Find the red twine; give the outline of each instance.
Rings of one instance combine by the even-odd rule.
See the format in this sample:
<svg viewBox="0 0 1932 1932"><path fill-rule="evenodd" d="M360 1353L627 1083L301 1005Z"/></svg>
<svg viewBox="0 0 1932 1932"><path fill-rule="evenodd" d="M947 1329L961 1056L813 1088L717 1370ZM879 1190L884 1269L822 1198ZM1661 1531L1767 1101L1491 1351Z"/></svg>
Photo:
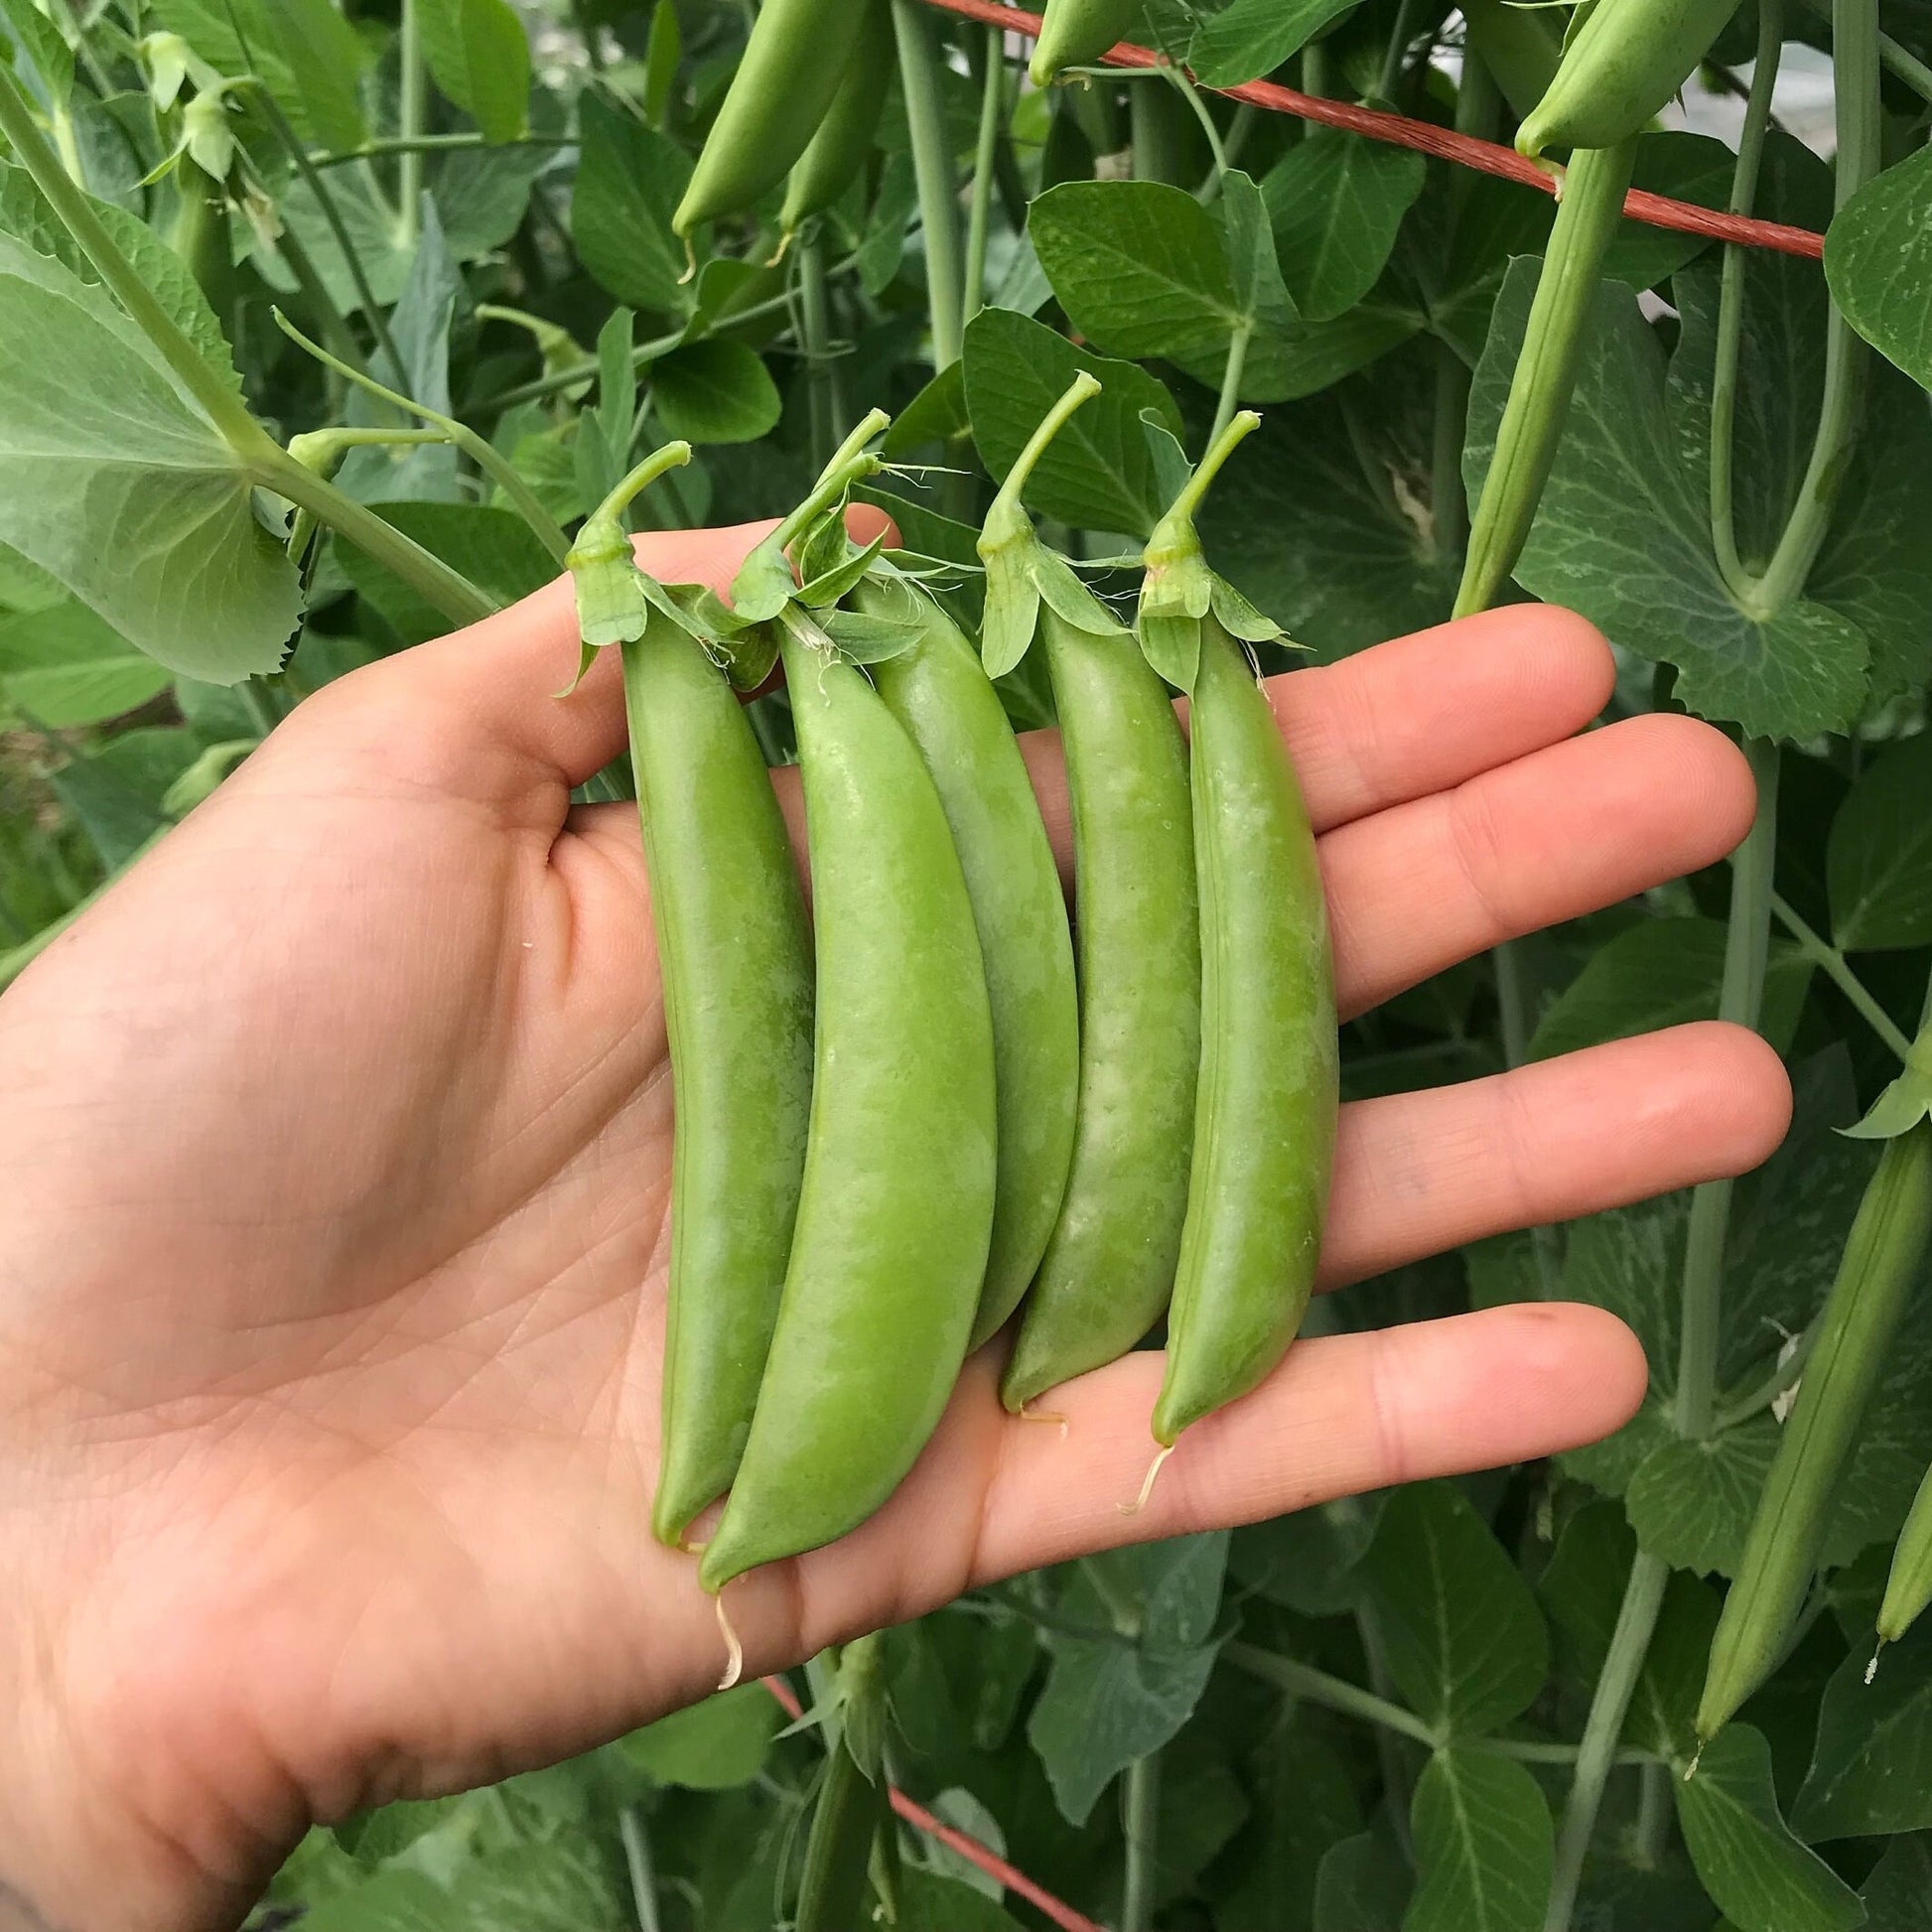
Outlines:
<svg viewBox="0 0 1932 1932"><path fill-rule="evenodd" d="M1305 93L1272 82L1259 80L1213 91L1269 111L1284 113L1402 147L1556 195L1558 176L1508 148L1416 119ZM1813 259L1822 258L1824 236L1804 228L1726 213L1640 190L1630 190L1623 205L1626 217L1651 226ZM997 0L926 0L926 4L978 22L1036 37L1040 17ZM1170 64L1166 57L1137 45L1122 42L1101 58L1107 66L1148 69Z"/></svg>

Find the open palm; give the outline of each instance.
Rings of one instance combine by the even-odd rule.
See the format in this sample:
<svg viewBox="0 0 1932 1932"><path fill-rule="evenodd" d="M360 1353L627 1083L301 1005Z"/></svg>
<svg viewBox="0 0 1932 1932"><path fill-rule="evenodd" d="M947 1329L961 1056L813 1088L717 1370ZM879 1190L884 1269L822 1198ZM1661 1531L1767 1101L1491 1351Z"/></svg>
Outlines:
<svg viewBox="0 0 1932 1932"><path fill-rule="evenodd" d="M59 1924L115 1932L231 1924L304 1825L384 1798L449 1790L579 1750L705 1692L724 1653L693 1564L650 1543L673 1106L634 811L570 807L569 792L623 742L615 664L556 702L575 653L569 596L560 585L471 631L375 666L324 691L0 1001L0 1754L32 1775L0 1780L0 1873ZM733 1586L733 1612L756 1670L938 1604L971 1584L1117 1542L1250 1520L1356 1489L1535 1455L1608 1432L1640 1399L1644 1363L1628 1331L1595 1310L1542 1305L1302 1344L1261 1391L1188 1434L1146 1514L1121 1516L1146 1464L1158 1359L1135 1355L1066 1389L1067 1434L1006 1419L995 1396L999 1342L970 1363L942 1429L892 1505L842 1544ZM1682 718L1646 717L1574 739L1608 695L1609 654L1579 620L1525 607L1278 679L1271 690L1322 835L1343 1011L1353 1014L1503 938L1599 906L1721 856L1752 810L1744 764L1720 734ZM1750 1035L1707 1025L1345 1111L1323 1273L1335 1286L1497 1230L1561 1218L1756 1164L1781 1134L1787 1100L1778 1061ZM650 538L644 561L662 576L726 581L755 530ZM1046 734L1027 746L1057 845L1067 845L1057 752Z"/></svg>

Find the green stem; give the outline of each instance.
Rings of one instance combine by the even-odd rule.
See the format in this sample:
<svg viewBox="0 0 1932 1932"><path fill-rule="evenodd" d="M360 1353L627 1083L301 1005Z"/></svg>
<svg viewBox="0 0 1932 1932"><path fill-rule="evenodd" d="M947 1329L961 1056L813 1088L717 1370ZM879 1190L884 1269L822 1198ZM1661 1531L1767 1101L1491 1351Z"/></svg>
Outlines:
<svg viewBox="0 0 1932 1932"><path fill-rule="evenodd" d="M1125 1844L1124 1888L1121 1932L1152 1932L1156 1904L1160 1755L1152 1753L1133 1760L1126 1770L1123 1803L1123 1824Z"/></svg>
<svg viewBox="0 0 1932 1932"><path fill-rule="evenodd" d="M309 253L290 228L285 227L276 238L276 248L295 277L302 296L321 319L322 329L334 354L357 369L364 367L361 347L345 315L330 294ZM341 398L341 384L331 385L331 398Z"/></svg>
<svg viewBox="0 0 1932 1932"><path fill-rule="evenodd" d="M251 89L276 138L311 191L339 248L378 347L399 377L404 366L383 311L376 300L352 238L331 190L311 163L300 140L281 107L266 87L258 84Z"/></svg>
<svg viewBox="0 0 1932 1932"><path fill-rule="evenodd" d="M1182 172L1174 117L1177 104L1164 84L1165 72L1159 69L1137 72L1136 78L1158 84L1130 86L1128 90L1131 165L1133 180L1177 185Z"/></svg>
<svg viewBox="0 0 1932 1932"><path fill-rule="evenodd" d="M84 160L80 152L70 111L64 105L56 105L50 117L55 144L64 170L76 187L86 193L87 187Z"/></svg>
<svg viewBox="0 0 1932 1932"><path fill-rule="evenodd" d="M692 456L692 446L684 440L675 440L656 449L634 466L611 491L586 521L579 543L584 543L594 525L607 526L620 532L623 515L636 495L668 472L688 464Z"/></svg>
<svg viewBox="0 0 1932 1932"><path fill-rule="evenodd" d="M1598 283L1602 257L1617 229L1634 160L1634 139L1611 149L1579 151L1570 165L1500 425L1495 450L1474 515L1463 573L1452 613L1459 618L1489 608L1508 580L1526 540L1561 438L1580 359L1585 326Z"/></svg>
<svg viewBox="0 0 1932 1932"><path fill-rule="evenodd" d="M1644 1765L1640 1771L1639 1808L1633 1835L1632 1862L1644 1872L1660 1869L1668 1844L1669 1830L1674 1811L1670 1789L1672 1770L1667 1763Z"/></svg>
<svg viewBox="0 0 1932 1932"><path fill-rule="evenodd" d="M1769 936L1770 902L1775 852L1779 753L1774 741L1747 740L1745 750L1758 790L1753 825L1734 857L1719 1017L1733 1024L1755 1028L1760 1016ZM1712 1428L1721 1319L1724 1259L1732 1186L1729 1178L1705 1182L1694 1191L1686 1252L1678 1370L1672 1417L1678 1435L1693 1442L1707 1440Z"/></svg>
<svg viewBox="0 0 1932 1932"><path fill-rule="evenodd" d="M1750 581L1736 550L1733 489L1734 424L1743 316L1746 250L1729 243L1724 252L1710 420L1710 511L1713 546L1721 574L1734 596L1748 596ZM1748 93L1728 205L1729 213L1747 216L1753 208L1783 42L1782 0L1759 0L1756 62Z"/></svg>
<svg viewBox="0 0 1932 1932"><path fill-rule="evenodd" d="M560 149L577 145L574 137L527 135L515 141L491 143L477 129L444 133L429 133L413 136L374 137L353 148L309 154L310 165L321 171L374 158L399 157L407 153L426 154L488 148L495 152L518 148Z"/></svg>
<svg viewBox="0 0 1932 1932"><path fill-rule="evenodd" d="M639 1932L661 1932L654 1867L648 1837L641 1812L636 1805L626 1805L620 1814L620 1830Z"/></svg>
<svg viewBox="0 0 1932 1932"><path fill-rule="evenodd" d="M422 50L419 0L402 0L399 42L398 194L397 240L404 249L412 247L420 234L420 206L424 177L422 144L427 122L427 78Z"/></svg>
<svg viewBox="0 0 1932 1932"><path fill-rule="evenodd" d="M1017 503L1022 499L1026 483L1038 460L1073 413L1101 390L1101 383L1089 372L1082 368L1044 416L1013 465L1001 486L997 499Z"/></svg>
<svg viewBox="0 0 1932 1932"><path fill-rule="evenodd" d="M799 243L797 253L802 339L807 370L810 413L810 453L814 465L823 467L844 432L838 368L832 352L830 315L822 245L814 223L814 231Z"/></svg>
<svg viewBox="0 0 1932 1932"><path fill-rule="evenodd" d="M983 58L985 65L968 222L961 309L962 329L982 309L984 298L985 264L1000 136L1004 121L1007 82L1004 56L1004 31L996 25L986 29Z"/></svg>
<svg viewBox="0 0 1932 1932"><path fill-rule="evenodd" d="M1801 1380L1816 1343L1821 1325L1820 1318L1814 1317L1786 1355L1781 1349L1780 1358L1760 1381L1742 1396L1720 1407L1714 1416L1713 1433L1717 1437L1764 1412Z"/></svg>
<svg viewBox="0 0 1932 1932"><path fill-rule="evenodd" d="M1423 0L1401 0L1396 20L1386 47L1375 96L1385 102L1394 103L1404 71L1408 47L1418 34Z"/></svg>
<svg viewBox="0 0 1932 1932"><path fill-rule="evenodd" d="M1909 1056L1911 1041L1854 972L1842 952L1814 930L1787 900L1774 892L1770 899L1771 911L1811 962L1821 969L1901 1063Z"/></svg>
<svg viewBox="0 0 1932 1932"><path fill-rule="evenodd" d="M1854 451L1863 402L1866 347L1834 304L1829 315L1823 398L1811 455L1795 505L1767 569L1756 586L1751 603L1752 615L1773 616L1800 595L1829 530L1837 497ZM1879 57L1876 0L1833 0L1833 66L1836 111L1835 207L1841 210L1876 174L1882 164L1882 116L1879 97Z"/></svg>
<svg viewBox="0 0 1932 1932"><path fill-rule="evenodd" d="M405 413L433 426L435 433L462 451L501 489L557 563L562 564L570 548L569 537L508 460L463 422L412 400L345 362L302 334L279 309L271 311L279 329L312 356L367 393Z"/></svg>
<svg viewBox="0 0 1932 1932"><path fill-rule="evenodd" d="M866 454L866 447L891 424L889 413L875 407L849 435L820 474L807 497L784 518L770 540L780 550L786 549L827 509L840 499L855 482L877 472L878 460Z"/></svg>
<svg viewBox="0 0 1932 1932"><path fill-rule="evenodd" d="M1233 418L1239 402L1247 354L1253 332L1252 322L1244 321L1233 330L1230 337L1215 413L1208 440L1210 448L1219 443Z"/></svg>
<svg viewBox="0 0 1932 1932"><path fill-rule="evenodd" d="M1412 1711L1341 1679L1256 1646L1236 1641L1225 1646L1222 1653L1226 1660L1298 1698L1410 1738L1433 1750L1440 1740L1430 1726Z"/></svg>
<svg viewBox="0 0 1932 1932"><path fill-rule="evenodd" d="M929 312L935 369L942 372L959 359L962 345L963 269L957 207L957 183L946 123L942 91L943 71L933 37L930 11L918 0L892 0L901 76L924 238Z"/></svg>
<svg viewBox="0 0 1932 1932"><path fill-rule="evenodd" d="M1617 1743L1656 1623L1671 1571L1661 1560L1641 1552L1634 1561L1606 1658L1596 1684L1557 1841L1551 1892L1543 1932L1568 1932L1608 1775L1617 1755Z"/></svg>
<svg viewBox="0 0 1932 1932"><path fill-rule="evenodd" d="M1437 343L1432 435L1431 482L1432 539L1437 558L1444 563L1460 556L1467 540L1467 503L1461 476L1461 457L1466 435L1467 409L1472 374L1458 353L1446 343Z"/></svg>
<svg viewBox="0 0 1932 1932"><path fill-rule="evenodd" d="M96 214L93 202L62 166L40 128L9 68L0 63L0 131L66 228L183 386L207 414L237 456L250 463L265 452L283 455L231 387L201 354L112 240Z"/></svg>

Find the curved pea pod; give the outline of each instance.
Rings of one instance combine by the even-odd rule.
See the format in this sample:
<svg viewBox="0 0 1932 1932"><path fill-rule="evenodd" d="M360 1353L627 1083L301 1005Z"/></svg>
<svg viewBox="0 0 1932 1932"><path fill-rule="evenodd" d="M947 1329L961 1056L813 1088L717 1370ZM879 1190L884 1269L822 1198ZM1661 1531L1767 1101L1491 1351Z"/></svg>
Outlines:
<svg viewBox="0 0 1932 1932"><path fill-rule="evenodd" d="M909 586L867 580L853 598L860 612L893 618L911 600L923 629L918 643L873 667L878 690L917 747L940 794L972 901L991 1006L998 1109L998 1185L990 1251L970 1345L976 1346L997 1330L1019 1306L1040 1262L1060 1207L1072 1154L1079 1076L1079 1020L1072 945L1064 895L1028 770L1002 705L973 646L932 599Z"/></svg>
<svg viewBox="0 0 1932 1932"><path fill-rule="evenodd" d="M686 237L702 222L749 208L797 163L828 113L853 61L868 11L851 0L765 0L673 219L674 232Z"/></svg>
<svg viewBox="0 0 1932 1932"><path fill-rule="evenodd" d="M912 743L860 670L803 640L790 615L783 654L803 773L817 951L815 1073L804 1179L778 1319L749 1441L719 1527L703 1553L700 1581L712 1592L746 1570L832 1542L880 1508L911 1465L940 1417L963 1360L985 1270L996 1192L993 1028L970 899L940 800Z"/></svg>
<svg viewBox="0 0 1932 1932"><path fill-rule="evenodd" d="M1074 1151L1064 1200L1026 1308L1001 1390L1007 1408L1017 1411L1047 1388L1118 1358L1160 1320L1172 1290L1185 1215L1200 1035L1200 965L1186 751L1168 693L1128 633L1083 630L1043 604L1037 619L1060 723L1074 835L1081 1054Z"/></svg>
<svg viewBox="0 0 1932 1932"><path fill-rule="evenodd" d="M1641 133L1689 79L1736 9L1738 0L1598 0L1569 44L1546 92L1521 125L1516 144L1521 153L1534 158L1552 145L1594 150L1612 147Z"/></svg>
<svg viewBox="0 0 1932 1932"><path fill-rule="evenodd" d="M1710 1739L1775 1669L1811 1585L1837 1485L1917 1280L1932 1228L1932 1122L1921 1121L1887 1143L1861 1203L1824 1310L1818 1339L1765 1483L1714 1641L1696 1724L1699 1738Z"/></svg>
<svg viewBox="0 0 1932 1932"><path fill-rule="evenodd" d="M865 0L858 45L826 114L789 176L779 220L782 233L788 238L804 220L830 207L862 169L869 155L896 65L896 45L887 0Z"/></svg>
<svg viewBox="0 0 1932 1932"><path fill-rule="evenodd" d="M738 697L695 639L661 617L622 650L626 703L671 1055L675 1107L668 1322L663 1390L663 1451L653 1508L653 1532L676 1545L688 1523L729 1487L745 1445L777 1311L803 1171L811 1093L812 946L791 848L765 764Z"/></svg>
<svg viewBox="0 0 1932 1932"><path fill-rule="evenodd" d="M1519 118L1529 113L1546 92L1560 63L1563 36L1546 14L1509 4L1507 0L1467 0L1462 7L1467 42L1491 73L1510 108Z"/></svg>
<svg viewBox="0 0 1932 1932"><path fill-rule="evenodd" d="M1202 994L1201 1052L1186 1218L1169 1321L1166 1372L1151 1425L1158 1444L1170 1447L1184 1428L1254 1388L1278 1364L1297 1332L1314 1287L1334 1147L1339 1088L1335 1007L1322 883L1309 818L1271 707L1242 647L1210 614L1202 621L1198 667L1191 694L1190 729L1194 845L1199 877Z"/></svg>
<svg viewBox="0 0 1932 1932"><path fill-rule="evenodd" d="M1932 1470L1928 1471L1918 1490L1895 1549L1876 1625L1880 1642L1896 1642L1904 1635L1932 1600Z"/></svg>
<svg viewBox="0 0 1932 1932"><path fill-rule="evenodd" d="M1146 18L1145 0L1046 0L1041 26L1029 69L1035 86L1046 86L1066 68L1094 63Z"/></svg>

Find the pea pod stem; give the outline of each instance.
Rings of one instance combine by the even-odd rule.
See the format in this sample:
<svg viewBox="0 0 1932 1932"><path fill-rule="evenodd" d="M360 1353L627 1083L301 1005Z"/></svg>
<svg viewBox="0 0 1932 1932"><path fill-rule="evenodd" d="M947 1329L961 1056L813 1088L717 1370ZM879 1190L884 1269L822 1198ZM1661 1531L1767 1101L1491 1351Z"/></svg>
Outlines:
<svg viewBox="0 0 1932 1932"><path fill-rule="evenodd" d="M875 408L848 436L824 468L809 494L780 523L772 540L778 549L788 549L827 509L840 500L855 482L878 471L878 459L865 455L866 447L888 427L892 418L884 410Z"/></svg>
<svg viewBox="0 0 1932 1932"><path fill-rule="evenodd" d="M1635 138L1609 149L1579 151L1568 170L1487 475L1473 515L1464 568L1452 611L1457 618L1488 609L1509 579L1528 536L1557 452L1579 365L1585 330L1600 277L1601 261L1618 225L1635 156Z"/></svg>
<svg viewBox="0 0 1932 1932"><path fill-rule="evenodd" d="M1026 484L1041 456L1077 409L1100 392L1102 384L1088 370L1080 369L1037 426L1009 471L998 491L995 503L1017 506L1021 503Z"/></svg>
<svg viewBox="0 0 1932 1932"><path fill-rule="evenodd" d="M278 329L319 363L378 400L431 426L437 435L467 455L489 480L501 488L527 525L559 565L564 563L570 549L570 538L507 458L462 421L402 395L311 340L276 306L270 311Z"/></svg>

